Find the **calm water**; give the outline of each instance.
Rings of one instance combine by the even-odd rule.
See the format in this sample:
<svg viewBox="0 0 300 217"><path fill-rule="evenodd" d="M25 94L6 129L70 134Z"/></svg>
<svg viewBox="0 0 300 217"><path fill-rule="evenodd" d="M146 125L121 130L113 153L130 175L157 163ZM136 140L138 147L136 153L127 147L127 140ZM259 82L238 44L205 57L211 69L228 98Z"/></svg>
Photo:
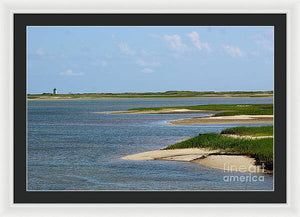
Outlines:
<svg viewBox="0 0 300 217"><path fill-rule="evenodd" d="M166 147L181 139L198 135L199 133L220 132L222 129L239 125L219 125L179 126L166 125L166 121L194 117L204 116L208 114L153 114L149 115L115 114L97 114L93 112L124 110L139 107L172 106L211 104L272 103L273 99L269 98L234 98L220 99L210 98L206 99L122 99L88 100L50 101L28 101L28 137L27 156L28 190L217 190L273 190L273 177L265 174L262 181L241 182L239 181L225 182L223 177L228 175L241 176L250 176L246 173L235 173L229 174L223 171L200 166L192 163L161 161L126 161L121 159L122 156ZM255 126L260 124L249 124L249 126Z"/></svg>

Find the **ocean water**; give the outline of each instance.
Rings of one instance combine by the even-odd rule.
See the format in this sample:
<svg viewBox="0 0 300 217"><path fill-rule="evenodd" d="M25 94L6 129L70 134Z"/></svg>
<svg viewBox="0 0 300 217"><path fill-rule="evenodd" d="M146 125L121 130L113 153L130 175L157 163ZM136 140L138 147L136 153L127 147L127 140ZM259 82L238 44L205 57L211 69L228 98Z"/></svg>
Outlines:
<svg viewBox="0 0 300 217"><path fill-rule="evenodd" d="M166 125L167 121L194 117L207 116L208 114L101 114L94 112L127 110L131 108L144 107L175 106L210 104L242 104L273 103L273 98L228 98L180 99L116 99L82 100L36 101L28 101L27 154L27 190L194 190L273 190L273 175L259 175L259 180L253 177L258 175L246 173L230 173L186 162L156 161L126 161L121 159L122 156L166 147L181 139L195 136L200 133L217 132L229 127L239 126L238 124L228 125L184 125L180 126ZM235 179L228 181L228 177L249 177L247 182ZM264 124L247 124L251 126L258 126Z"/></svg>

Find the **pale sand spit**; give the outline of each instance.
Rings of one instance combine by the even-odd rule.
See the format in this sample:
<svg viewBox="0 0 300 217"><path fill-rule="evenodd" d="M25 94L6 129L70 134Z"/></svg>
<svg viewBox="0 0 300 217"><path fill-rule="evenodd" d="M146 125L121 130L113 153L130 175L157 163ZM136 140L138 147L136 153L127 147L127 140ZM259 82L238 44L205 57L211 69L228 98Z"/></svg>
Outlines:
<svg viewBox="0 0 300 217"><path fill-rule="evenodd" d="M244 123L273 123L273 115L238 115L234 116L228 116L208 117L203 117L186 119L182 119L173 121L169 121L168 124L175 125L189 125L210 124L227 124Z"/></svg>
<svg viewBox="0 0 300 217"><path fill-rule="evenodd" d="M273 138L273 136L245 136L230 134L222 134L220 135L225 136L235 138L252 139L258 139L269 138Z"/></svg>
<svg viewBox="0 0 300 217"><path fill-rule="evenodd" d="M184 161L188 161L193 160L212 153L216 153L219 151L215 150L204 149L192 148L188 148L186 149L182 149L162 150L156 150L145 152L135 154L122 157L122 159L127 160L156 160L164 158L176 157L180 156L183 162ZM189 156L192 155L193 157Z"/></svg>
<svg viewBox="0 0 300 217"><path fill-rule="evenodd" d="M217 113L217 111L202 110L198 110L180 109L163 109L161 110L156 110L138 111L114 111L100 112L96 112L94 113L112 114L172 114L189 113ZM219 110L218 112L220 112Z"/></svg>
<svg viewBox="0 0 300 217"><path fill-rule="evenodd" d="M229 171L238 172L263 173L263 171L260 167L255 165L255 160L249 157L240 155L230 155L220 152L220 150L212 150L201 148L189 148L185 149L161 150L150 151L131 155L122 157L123 160L159 160L174 161L189 162L212 168Z"/></svg>

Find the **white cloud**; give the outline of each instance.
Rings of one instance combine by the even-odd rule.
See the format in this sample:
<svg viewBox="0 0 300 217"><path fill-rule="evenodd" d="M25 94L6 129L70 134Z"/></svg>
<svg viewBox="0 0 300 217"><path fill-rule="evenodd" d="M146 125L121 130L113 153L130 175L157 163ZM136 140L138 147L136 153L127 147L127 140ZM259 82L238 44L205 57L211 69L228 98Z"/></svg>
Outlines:
<svg viewBox="0 0 300 217"><path fill-rule="evenodd" d="M141 50L140 53L145 56L151 56L158 55L158 53L153 51L151 51Z"/></svg>
<svg viewBox="0 0 300 217"><path fill-rule="evenodd" d="M189 35L188 33L188 37L191 41L194 46L200 50L205 49L207 51L211 51L211 49L208 43L206 42L204 43L200 42L199 38L199 34L196 32L195 31L191 32Z"/></svg>
<svg viewBox="0 0 300 217"><path fill-rule="evenodd" d="M59 73L60 75L73 76L81 76L85 74L83 73L76 72L78 73L73 72L71 69L70 69L67 70L63 72Z"/></svg>
<svg viewBox="0 0 300 217"><path fill-rule="evenodd" d="M36 55L40 56L44 56L45 54L44 50L41 48L39 48L35 51Z"/></svg>
<svg viewBox="0 0 300 217"><path fill-rule="evenodd" d="M137 65L144 66L151 66L156 67L154 66L158 66L161 64L158 62L148 62L141 59L138 59L136 62Z"/></svg>
<svg viewBox="0 0 300 217"><path fill-rule="evenodd" d="M181 38L180 36L176 34L172 35L167 35L167 34L162 37L167 41L167 42L170 47L175 50L180 51L184 51L187 47L183 42L182 44Z"/></svg>
<svg viewBox="0 0 300 217"><path fill-rule="evenodd" d="M131 49L126 43L121 43L120 42L119 47L121 51L122 52L128 55L135 55L136 51L135 53L135 50Z"/></svg>
<svg viewBox="0 0 300 217"><path fill-rule="evenodd" d="M274 49L274 31L272 30L268 31L266 31L260 34L256 34L253 38L254 42L263 48L269 51L273 51Z"/></svg>
<svg viewBox="0 0 300 217"><path fill-rule="evenodd" d="M142 72L147 73L152 73L154 71L152 69L148 68L144 68L142 71Z"/></svg>
<svg viewBox="0 0 300 217"><path fill-rule="evenodd" d="M241 57L245 56L245 54L239 47L235 47L230 45L223 45L223 47L230 56L235 57Z"/></svg>

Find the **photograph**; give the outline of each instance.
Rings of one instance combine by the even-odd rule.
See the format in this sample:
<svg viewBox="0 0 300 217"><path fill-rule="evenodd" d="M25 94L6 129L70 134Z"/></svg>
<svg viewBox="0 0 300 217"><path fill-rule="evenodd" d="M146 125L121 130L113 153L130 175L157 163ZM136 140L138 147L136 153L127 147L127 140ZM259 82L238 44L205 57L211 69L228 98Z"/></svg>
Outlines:
<svg viewBox="0 0 300 217"><path fill-rule="evenodd" d="M274 57L274 25L218 25L196 25L126 26L26 25L26 72L27 76L26 95L26 192L41 191L192 191L274 191L274 170L276 163L274 148L274 107L276 91L274 80L275 68Z"/></svg>

